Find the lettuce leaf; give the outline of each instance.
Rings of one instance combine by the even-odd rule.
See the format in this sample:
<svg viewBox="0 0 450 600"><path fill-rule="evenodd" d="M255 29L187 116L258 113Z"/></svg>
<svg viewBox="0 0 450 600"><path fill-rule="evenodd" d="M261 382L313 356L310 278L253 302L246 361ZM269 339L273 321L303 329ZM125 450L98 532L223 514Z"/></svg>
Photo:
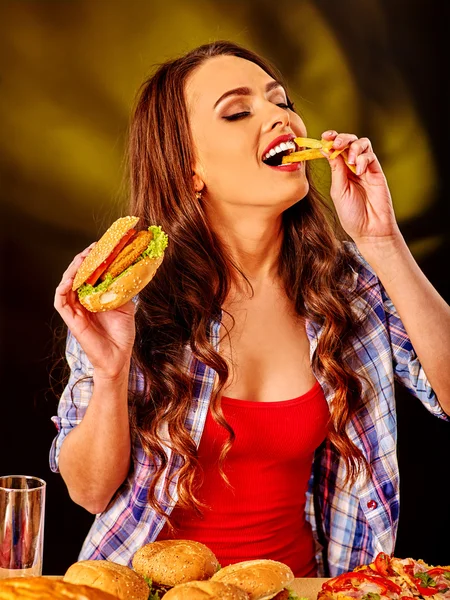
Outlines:
<svg viewBox="0 0 450 600"><path fill-rule="evenodd" d="M144 580L145 580L149 587L149 593L148 600L161 600L159 594L159 592L152 589L152 579L146 576L144 576Z"/></svg>
<svg viewBox="0 0 450 600"><path fill-rule="evenodd" d="M147 248L141 255L138 260L147 256L151 258L158 258L162 256L168 244L168 236L163 232L161 227L153 225L147 229L153 234L153 238L149 244Z"/></svg>

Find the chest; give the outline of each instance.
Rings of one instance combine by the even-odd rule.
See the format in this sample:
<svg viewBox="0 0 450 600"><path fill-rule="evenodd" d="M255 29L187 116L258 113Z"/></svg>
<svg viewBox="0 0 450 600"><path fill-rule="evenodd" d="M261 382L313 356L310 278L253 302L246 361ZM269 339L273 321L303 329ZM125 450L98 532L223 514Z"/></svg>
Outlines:
<svg viewBox="0 0 450 600"><path fill-rule="evenodd" d="M223 395L235 398L265 402L286 400L300 396L312 388L315 382L310 365L310 346L306 333L304 321L297 315L291 303L281 289L271 288L248 299L231 302L225 308L220 337L220 353L228 363L230 375Z"/></svg>
<svg viewBox="0 0 450 600"><path fill-rule="evenodd" d="M280 402L255 402L222 397L222 408L225 419L234 431L235 439L227 457L227 465L243 463L253 465L256 469L260 468L262 461L270 462L276 469L280 469L282 463L286 465L298 465L307 459L309 470L312 454L325 437L329 411L327 403L319 383L316 383L311 390L304 395L297 398ZM216 466L223 446L228 438L228 432L214 420L210 410L207 416L200 446L200 454L203 463L210 462L212 467Z"/></svg>

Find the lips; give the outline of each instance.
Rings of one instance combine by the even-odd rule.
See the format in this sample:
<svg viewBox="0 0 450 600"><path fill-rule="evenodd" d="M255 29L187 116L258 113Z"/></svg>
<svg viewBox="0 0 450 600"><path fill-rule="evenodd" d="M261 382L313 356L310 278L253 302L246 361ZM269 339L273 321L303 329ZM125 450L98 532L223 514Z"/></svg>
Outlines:
<svg viewBox="0 0 450 600"><path fill-rule="evenodd" d="M286 134L279 136L272 141L263 152L262 157L266 156L267 153L273 148L284 142L285 143L289 141L294 140L296 136L292 133L290 134Z"/></svg>

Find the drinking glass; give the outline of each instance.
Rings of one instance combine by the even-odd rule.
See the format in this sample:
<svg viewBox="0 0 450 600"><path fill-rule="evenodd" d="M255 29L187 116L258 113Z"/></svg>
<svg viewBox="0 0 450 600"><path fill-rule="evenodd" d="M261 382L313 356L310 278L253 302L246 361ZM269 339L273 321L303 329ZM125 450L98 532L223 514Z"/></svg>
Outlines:
<svg viewBox="0 0 450 600"><path fill-rule="evenodd" d="M4 578L42 575L42 570L44 525L46 481L36 477L21 475L12 475L8 476L0 476L0 579Z"/></svg>

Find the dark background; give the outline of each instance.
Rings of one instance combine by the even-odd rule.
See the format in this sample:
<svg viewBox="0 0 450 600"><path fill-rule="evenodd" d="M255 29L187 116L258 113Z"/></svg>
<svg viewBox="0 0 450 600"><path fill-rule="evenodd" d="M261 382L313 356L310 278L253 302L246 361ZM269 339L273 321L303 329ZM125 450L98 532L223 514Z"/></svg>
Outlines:
<svg viewBox="0 0 450 600"><path fill-rule="evenodd" d="M225 2L173 0L169 3L145 1L21 0L0 2L0 95L1 301L1 395L0 474L34 474L48 482L45 539L44 574L62 574L76 558L93 517L72 502L59 475L49 472L48 452L56 430L49 418L56 413L61 347L56 344L62 323L53 308L53 292L72 256L88 245L118 213L127 195L122 183L124 147L128 118L136 90L155 64L210 40L228 38L248 46L275 62L287 78L297 105L314 138L329 128L370 136L385 169L401 229L421 268L444 298L449 301L449 195L447 171L449 123L448 64L446 53L449 29L448 15L433 1L327 1L281 3L237 0ZM398 389L398 450L401 478L401 511L396 555L421 558L433 564L450 564L449 424L431 416L421 404L402 389ZM320 184L326 192L329 173L319 170Z"/></svg>

